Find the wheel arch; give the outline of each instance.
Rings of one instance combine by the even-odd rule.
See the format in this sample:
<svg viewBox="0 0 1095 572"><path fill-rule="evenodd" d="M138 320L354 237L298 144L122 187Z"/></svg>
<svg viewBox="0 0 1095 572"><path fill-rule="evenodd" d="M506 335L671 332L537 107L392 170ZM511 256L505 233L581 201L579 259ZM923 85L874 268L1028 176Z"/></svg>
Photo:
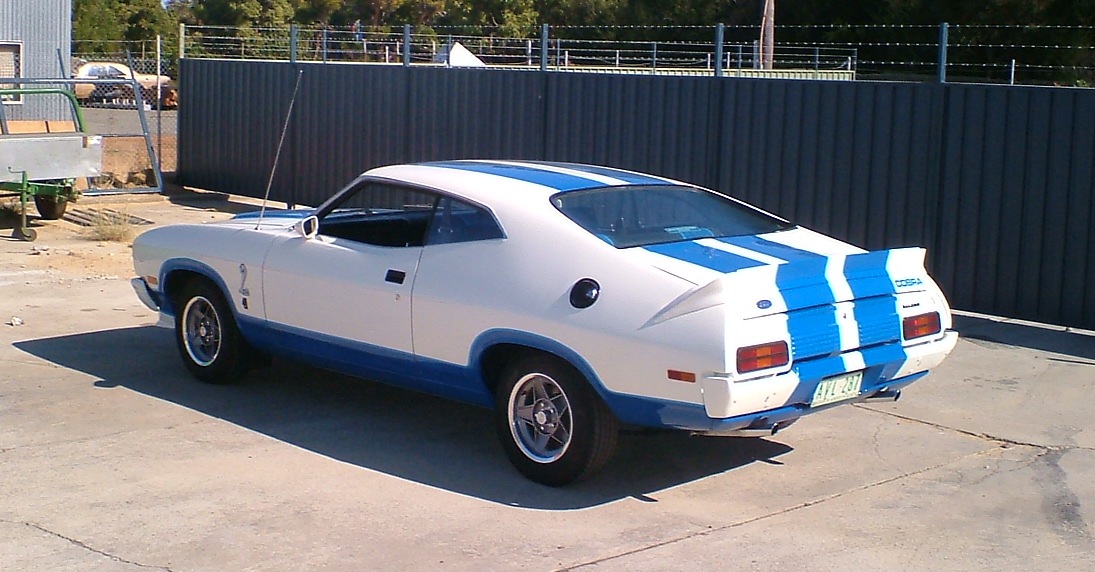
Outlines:
<svg viewBox="0 0 1095 572"><path fill-rule="evenodd" d="M161 267L160 274L161 289L164 295L162 311L171 315L175 315L174 303L177 295L190 283L194 280L206 280L219 289L227 302L233 313L237 314L234 299L230 296L226 283L213 268L201 262L190 259L175 258L165 261Z"/></svg>
<svg viewBox="0 0 1095 572"><path fill-rule="evenodd" d="M537 354L547 355L559 360L575 370L585 379L602 400L611 408L611 393L607 390L594 369L578 352L558 341L539 335L516 330L502 329L495 329L482 333L472 345L470 363L473 370L479 374L489 394L493 395L499 381L500 375L508 363L528 355Z"/></svg>

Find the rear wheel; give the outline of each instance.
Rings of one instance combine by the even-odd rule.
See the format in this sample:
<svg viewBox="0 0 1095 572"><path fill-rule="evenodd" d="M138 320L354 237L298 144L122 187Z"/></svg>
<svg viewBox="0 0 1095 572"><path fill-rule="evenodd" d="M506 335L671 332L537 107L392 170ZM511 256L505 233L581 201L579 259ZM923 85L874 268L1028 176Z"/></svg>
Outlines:
<svg viewBox="0 0 1095 572"><path fill-rule="evenodd" d="M41 218L45 220L58 220L63 216L66 210L68 201L64 199L55 196L35 195L34 200L35 206Z"/></svg>
<svg viewBox="0 0 1095 572"><path fill-rule="evenodd" d="M176 301L175 333L178 350L188 370L201 381L216 384L230 383L243 375L247 369L244 357L246 343L241 336L230 308L219 290L207 281L197 280L186 285Z"/></svg>
<svg viewBox="0 0 1095 572"><path fill-rule="evenodd" d="M496 395L496 429L508 458L521 473L531 480L550 486L562 486L587 477L606 464L615 449L618 427L616 418L581 375L566 363L551 357L538 355L520 359L509 366L504 373Z"/></svg>

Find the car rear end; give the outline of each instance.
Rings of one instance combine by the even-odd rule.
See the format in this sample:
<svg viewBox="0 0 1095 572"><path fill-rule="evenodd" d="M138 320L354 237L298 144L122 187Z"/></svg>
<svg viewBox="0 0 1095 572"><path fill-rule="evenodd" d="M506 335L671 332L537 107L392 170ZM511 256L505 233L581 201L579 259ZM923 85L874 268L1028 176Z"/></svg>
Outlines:
<svg viewBox="0 0 1095 572"><path fill-rule="evenodd" d="M650 350L626 364L599 368L609 377L632 380L627 384L605 381L629 394L667 398L664 383L683 382L696 385L689 399L698 409L670 425L703 433L770 434L805 415L844 403L868 399L897 399L902 388L922 377L952 350L957 340L946 299L924 268L925 250L910 248L869 252L790 223L722 195L693 187L650 185L591 189L554 195L553 200L560 211L595 236L626 254L633 263L650 265L693 286L659 309L639 330ZM639 383L638 369L664 372L663 364L715 345L692 365L671 363L667 381ZM722 315L722 327L687 328L683 333L680 325L705 323L712 311ZM660 339L664 351L649 348Z"/></svg>
<svg viewBox="0 0 1095 572"><path fill-rule="evenodd" d="M726 371L707 373L702 381L705 408L715 432L773 432L804 415L845 402L873 399L897 400L901 389L923 376L952 350L957 340L945 298L923 268L923 249L901 249L858 254L813 257L784 264L747 269L725 276L715 287L726 312Z"/></svg>

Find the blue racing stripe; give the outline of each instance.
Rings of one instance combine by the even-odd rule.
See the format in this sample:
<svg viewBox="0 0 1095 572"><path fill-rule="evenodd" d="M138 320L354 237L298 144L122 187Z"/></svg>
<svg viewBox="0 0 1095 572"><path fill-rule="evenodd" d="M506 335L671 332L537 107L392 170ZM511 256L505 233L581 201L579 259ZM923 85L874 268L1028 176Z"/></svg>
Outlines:
<svg viewBox="0 0 1095 572"><path fill-rule="evenodd" d="M767 240L758 236L749 235L719 238L718 240L763 254L791 262L822 259L827 258L823 255L799 249Z"/></svg>
<svg viewBox="0 0 1095 572"><path fill-rule="evenodd" d="M483 173L540 185L559 191L570 191L607 186L604 183L582 177L535 168L532 164L522 165L512 165L488 162L470 161L450 161L425 163L421 165Z"/></svg>
<svg viewBox="0 0 1095 572"><path fill-rule="evenodd" d="M885 342L900 341L901 333L899 311L893 283L886 271L886 267L889 257L889 251L879 251L849 256L845 261L843 272L851 288L855 301L853 311L857 326L861 346L869 346Z"/></svg>
<svg viewBox="0 0 1095 572"><path fill-rule="evenodd" d="M731 253L687 241L644 246L646 250L723 273L728 273L747 268L764 266L764 263Z"/></svg>
<svg viewBox="0 0 1095 572"><path fill-rule="evenodd" d="M577 164L557 162L529 162L529 163L568 169L596 175L615 178L630 184L655 185L662 185L673 184L668 181L653 176L625 171L608 167L603 167L581 164Z"/></svg>
<svg viewBox="0 0 1095 572"><path fill-rule="evenodd" d="M861 254L849 255L845 261L844 274L851 286L856 298L860 298L888 294L892 294L896 292L893 282L886 269L889 258L890 251L885 250Z"/></svg>
<svg viewBox="0 0 1095 572"><path fill-rule="evenodd" d="M788 309L788 331L791 338L791 351L793 361L826 354L839 349L840 343L839 327L836 318L835 298L831 288L824 279L828 258L819 257L779 266L776 276L776 284Z"/></svg>

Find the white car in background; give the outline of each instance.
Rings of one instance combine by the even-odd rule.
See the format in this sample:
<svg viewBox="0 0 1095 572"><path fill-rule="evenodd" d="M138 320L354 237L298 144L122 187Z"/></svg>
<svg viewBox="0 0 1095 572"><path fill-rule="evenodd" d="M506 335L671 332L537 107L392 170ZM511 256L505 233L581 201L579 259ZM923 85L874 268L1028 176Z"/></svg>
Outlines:
<svg viewBox="0 0 1095 572"><path fill-rule="evenodd" d="M85 104L116 100L132 100L134 96L130 79L135 79L140 88L143 101L156 108L157 92L162 108L171 109L177 107L178 101L177 90L173 80L168 76L135 72L126 65L112 62L89 61L79 64L73 72L73 79L117 80L117 83L75 83L74 88L75 95L80 102Z"/></svg>
<svg viewBox="0 0 1095 572"><path fill-rule="evenodd" d="M869 252L801 227L719 193L661 177L608 168L574 164L494 161L450 161L378 168L364 173L317 209L241 215L222 223L168 226L146 232L133 243L136 294L171 324L185 365L200 380L225 383L245 374L257 355L276 355L493 409L508 458L528 479L561 486L591 474L610 459L620 424L739 436L770 436L805 415L865 399L893 399L942 360L956 344L948 302L924 269L924 249L914 248Z"/></svg>

